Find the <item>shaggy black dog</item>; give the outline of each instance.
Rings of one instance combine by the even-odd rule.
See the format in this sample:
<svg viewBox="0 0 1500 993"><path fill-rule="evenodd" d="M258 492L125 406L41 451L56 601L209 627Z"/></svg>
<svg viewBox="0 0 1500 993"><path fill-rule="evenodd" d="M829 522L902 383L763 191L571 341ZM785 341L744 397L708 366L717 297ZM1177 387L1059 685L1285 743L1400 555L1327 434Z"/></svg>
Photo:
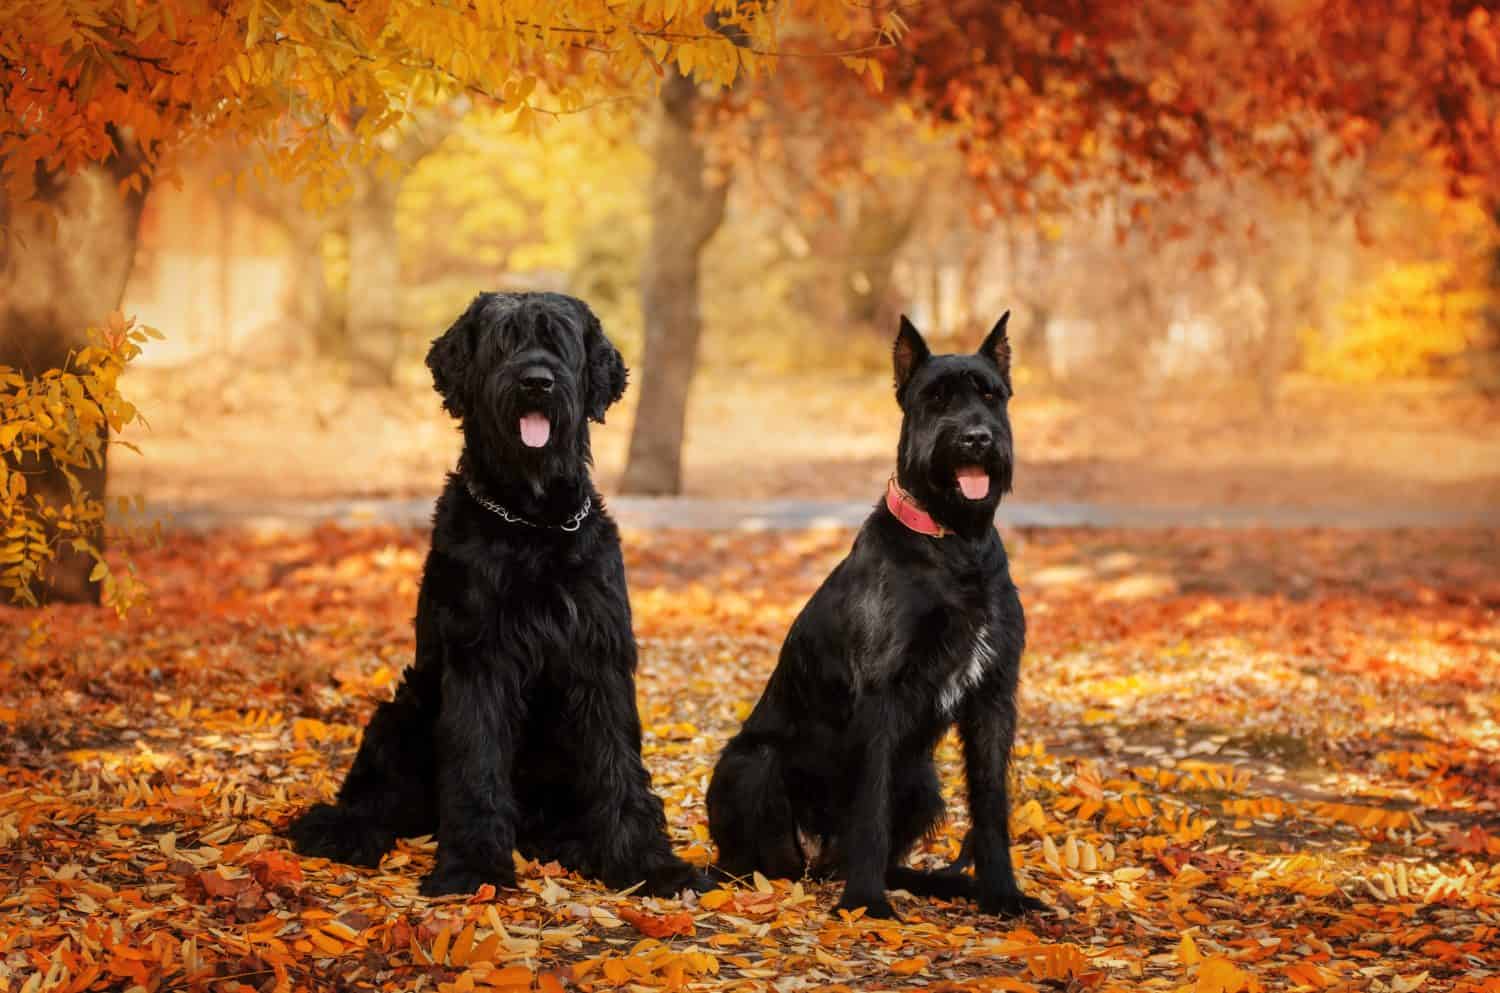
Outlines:
<svg viewBox="0 0 1500 993"><path fill-rule="evenodd" d="M884 893L889 886L924 895L973 898L987 912L1010 915L1045 906L1019 890L1009 852L1007 767L1016 725L1016 693L1025 617L993 519L998 502L1011 485L1013 454L1006 402L1011 394L1006 314L974 355L931 355L919 332L903 317L894 352L897 399L904 413L895 478L856 538L850 554L830 575L793 623L765 692L742 729L727 745L714 771L707 797L709 823L723 872L794 877L806 872L847 879L839 906L882 917L894 916ZM956 720L963 739L972 829L964 850L973 854L975 877L966 876L960 863L939 871L919 871L902 865L913 844L939 824L945 812L932 752L942 734Z"/></svg>
<svg viewBox="0 0 1500 993"><path fill-rule="evenodd" d="M420 888L427 895L472 892L484 883L514 886L513 847L621 888L643 880L645 892L661 895L708 885L704 876L671 852L662 807L643 764L634 682L637 658L618 531L591 482L588 419L599 421L625 390L627 369L587 305L570 297L550 293L482 294L431 348L427 362L447 410L462 421L464 452L436 506L431 549L425 565L416 614L416 654L393 699L377 707L335 805L317 804L288 829L300 853L373 866L400 836L436 833L437 863Z"/></svg>

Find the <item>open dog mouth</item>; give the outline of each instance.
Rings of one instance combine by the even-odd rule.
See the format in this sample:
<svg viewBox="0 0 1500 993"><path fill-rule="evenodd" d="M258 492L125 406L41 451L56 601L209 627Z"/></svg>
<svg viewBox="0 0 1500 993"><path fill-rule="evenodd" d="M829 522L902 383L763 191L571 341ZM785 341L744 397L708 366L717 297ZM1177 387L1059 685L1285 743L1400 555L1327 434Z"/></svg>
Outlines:
<svg viewBox="0 0 1500 993"><path fill-rule="evenodd" d="M531 448L541 448L546 445L550 437L551 428L550 421L546 415L539 412L531 412L522 416L519 421L519 430L521 439L524 445Z"/></svg>
<svg viewBox="0 0 1500 993"><path fill-rule="evenodd" d="M956 482L965 499L976 501L984 499L988 495L990 487L990 477L987 471L979 466L972 465L958 468L955 473Z"/></svg>

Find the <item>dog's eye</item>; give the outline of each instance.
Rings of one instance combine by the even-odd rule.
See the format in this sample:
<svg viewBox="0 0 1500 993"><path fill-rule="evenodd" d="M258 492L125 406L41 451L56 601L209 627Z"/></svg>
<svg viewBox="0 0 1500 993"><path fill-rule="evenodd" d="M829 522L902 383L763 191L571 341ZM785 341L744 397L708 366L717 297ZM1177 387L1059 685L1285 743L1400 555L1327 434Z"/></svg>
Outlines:
<svg viewBox="0 0 1500 993"><path fill-rule="evenodd" d="M995 403L997 398L995 392L986 390L983 395L983 399L986 403L993 404Z"/></svg>

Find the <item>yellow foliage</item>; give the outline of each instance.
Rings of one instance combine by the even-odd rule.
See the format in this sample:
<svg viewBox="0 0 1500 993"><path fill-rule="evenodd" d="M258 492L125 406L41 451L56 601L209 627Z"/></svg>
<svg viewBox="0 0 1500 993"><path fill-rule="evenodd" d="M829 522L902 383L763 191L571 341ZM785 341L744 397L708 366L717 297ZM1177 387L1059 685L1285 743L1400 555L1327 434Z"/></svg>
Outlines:
<svg viewBox="0 0 1500 993"><path fill-rule="evenodd" d="M1329 342L1309 333L1305 361L1309 373L1344 382L1368 382L1385 379L1422 377L1438 374L1441 360L1464 350L1480 319L1485 302L1484 291L1459 286L1450 262L1426 262L1397 266L1352 296L1343 307L1344 332Z"/></svg>
<svg viewBox="0 0 1500 993"><path fill-rule="evenodd" d="M102 465L106 437L139 418L136 408L119 393L117 379L148 338L161 338L156 329L142 327L117 312L111 315L105 327L88 330L89 345L74 354L64 368L47 370L37 377L26 377L14 369L0 364L0 523L0 588L13 601L35 605L35 585L45 580L48 567L64 544L96 561L90 578L101 583L104 602L123 614L144 593L129 567L122 573L110 568L95 537L104 523L105 504L84 489L74 471ZM70 501L56 507L28 489L28 474L39 458L55 464L69 482Z"/></svg>
<svg viewBox="0 0 1500 993"><path fill-rule="evenodd" d="M158 171L163 153L197 140L226 138L274 150L257 171L266 179L306 179L311 207L342 195L344 167L352 158L367 161L381 154L375 138L400 122L413 105L464 93L486 98L515 114L518 129L532 132L542 114L575 110L598 96L646 90L674 63L703 82L722 85L766 69L775 47L779 6L687 0L461 0L457 3L399 0L352 4L249 0L204 4L196 0L25 0L0 6L0 187L14 204L32 200L37 170L67 172L108 158L115 150L115 129L126 128L148 154L143 172ZM841 34L850 33L850 14L843 0L803 0L795 6ZM716 16L724 34L705 25L709 14ZM739 47L725 33L737 33L748 43ZM537 103L543 91L553 103Z"/></svg>

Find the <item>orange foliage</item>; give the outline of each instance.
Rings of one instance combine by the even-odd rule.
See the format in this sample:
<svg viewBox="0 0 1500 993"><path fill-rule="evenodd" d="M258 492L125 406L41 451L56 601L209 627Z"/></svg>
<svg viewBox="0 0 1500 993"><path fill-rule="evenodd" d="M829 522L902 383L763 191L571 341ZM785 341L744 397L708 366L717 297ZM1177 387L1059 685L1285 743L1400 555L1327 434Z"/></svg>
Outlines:
<svg viewBox="0 0 1500 993"><path fill-rule="evenodd" d="M1365 148L1400 121L1442 153L1453 179L1496 192L1500 171L1500 18L1479 0L1428 3L1416 0L1191 0L1185 3L1081 3L1076 0L1028 0L998 6L986 0L923 5L901 47L880 54L890 89L956 125L973 175L1004 204L1023 203L1090 176L1170 187L1187 184L1206 170L1270 172L1284 183L1316 190L1322 166Z"/></svg>

